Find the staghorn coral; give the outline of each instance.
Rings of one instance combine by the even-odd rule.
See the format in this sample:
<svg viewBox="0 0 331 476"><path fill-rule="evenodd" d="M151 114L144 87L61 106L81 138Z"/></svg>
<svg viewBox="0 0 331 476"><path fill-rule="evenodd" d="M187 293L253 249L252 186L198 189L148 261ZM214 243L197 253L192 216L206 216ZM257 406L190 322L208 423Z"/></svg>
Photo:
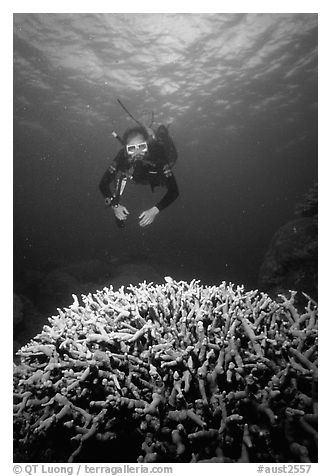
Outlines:
<svg viewBox="0 0 331 476"><path fill-rule="evenodd" d="M317 460L317 305L307 294L305 312L301 315L295 307L296 291L290 291L290 298L279 294L279 303L257 290L245 292L244 287L223 283L218 286L202 286L195 280L189 283L166 277L163 285L143 284L116 291L111 287L81 297L80 303L76 295L70 308L58 309L58 315L49 318L50 325L17 352L22 363L14 367L14 444L16 461L72 461L207 462L304 462Z"/></svg>

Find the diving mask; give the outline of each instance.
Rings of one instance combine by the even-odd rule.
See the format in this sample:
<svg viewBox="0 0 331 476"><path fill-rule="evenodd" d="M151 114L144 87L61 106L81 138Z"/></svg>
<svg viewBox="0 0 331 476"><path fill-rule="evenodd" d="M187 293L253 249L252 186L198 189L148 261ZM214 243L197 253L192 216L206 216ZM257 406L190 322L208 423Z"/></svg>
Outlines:
<svg viewBox="0 0 331 476"><path fill-rule="evenodd" d="M142 143L136 144L126 145L126 151L129 156L134 156L132 155L138 154L139 155L144 154L147 152L148 148L147 142L140 142Z"/></svg>

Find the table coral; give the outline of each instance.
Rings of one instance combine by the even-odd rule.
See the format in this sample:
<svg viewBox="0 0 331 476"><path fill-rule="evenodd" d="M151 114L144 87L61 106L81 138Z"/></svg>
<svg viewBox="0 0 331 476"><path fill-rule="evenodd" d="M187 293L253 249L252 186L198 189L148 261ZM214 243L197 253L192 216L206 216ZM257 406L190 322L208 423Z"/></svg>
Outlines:
<svg viewBox="0 0 331 476"><path fill-rule="evenodd" d="M202 286L196 279L189 283L166 277L164 284L143 283L116 291L111 287L77 298L69 308L58 309L58 315L49 318L49 322L38 335L18 351L21 363L14 367L14 447L16 461L102 461L161 462L304 462L317 461L317 304L305 294L307 305L302 315L295 307L296 292L291 290L289 298L279 294L279 302L273 301L267 294L223 282L218 286Z"/></svg>

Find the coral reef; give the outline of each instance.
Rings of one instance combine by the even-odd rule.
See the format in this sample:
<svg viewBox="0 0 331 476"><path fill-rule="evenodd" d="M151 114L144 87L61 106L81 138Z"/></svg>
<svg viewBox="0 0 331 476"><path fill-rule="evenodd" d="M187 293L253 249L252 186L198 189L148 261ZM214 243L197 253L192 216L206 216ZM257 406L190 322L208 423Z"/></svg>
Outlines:
<svg viewBox="0 0 331 476"><path fill-rule="evenodd" d="M274 235L265 256L259 272L259 282L258 287L272 295L276 295L280 292L284 292L289 289L299 289L308 293L317 301L318 287L318 201L317 184L315 184L303 198L301 202L296 205L295 212L296 218L283 225Z"/></svg>
<svg viewBox="0 0 331 476"><path fill-rule="evenodd" d="M58 308L67 305L71 300L72 293L79 294L89 292L93 290L99 289L108 284L111 275L110 271L111 267L110 263L95 259L89 260L75 261L70 264L56 263L52 262L47 265L44 271L33 269L18 270L14 279L15 294L14 295L14 351L15 351L39 332L43 325L47 323L47 317ZM49 269L50 264L57 267Z"/></svg>
<svg viewBox="0 0 331 476"><path fill-rule="evenodd" d="M163 276L157 272L144 255L134 255L130 254L114 259L104 261L97 259L75 261L70 264L51 263L52 266L58 266L51 269L47 269L43 272L39 270L25 270L15 278L14 311L14 352L39 332L43 325L48 323L47 316L51 315L59 307L67 306L71 301L71 297L73 293L77 295L92 292L110 284L115 288L132 284L140 284L142 275L147 280L159 283L163 282Z"/></svg>
<svg viewBox="0 0 331 476"><path fill-rule="evenodd" d="M14 367L14 461L165 462L317 462L317 304L307 294L305 310L301 315L295 307L296 291L290 291L290 297L279 295L279 302L273 301L267 294L223 282L218 286L202 286L195 279L189 283L167 277L164 284L143 283L116 291L111 287L81 297L81 303L75 294L70 308L58 309L58 315L50 317L42 332L19 350L20 364Z"/></svg>

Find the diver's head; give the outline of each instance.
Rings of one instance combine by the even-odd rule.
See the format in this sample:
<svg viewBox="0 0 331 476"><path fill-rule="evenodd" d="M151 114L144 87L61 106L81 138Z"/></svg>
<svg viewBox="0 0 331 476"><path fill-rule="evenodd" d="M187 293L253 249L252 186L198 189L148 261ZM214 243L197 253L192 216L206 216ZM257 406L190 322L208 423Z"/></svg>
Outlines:
<svg viewBox="0 0 331 476"><path fill-rule="evenodd" d="M125 143L125 148L126 154L129 159L129 161L133 161L141 159L145 157L148 152L148 141L149 137L147 132L144 127L136 127L127 130L124 134L123 139L124 145Z"/></svg>

